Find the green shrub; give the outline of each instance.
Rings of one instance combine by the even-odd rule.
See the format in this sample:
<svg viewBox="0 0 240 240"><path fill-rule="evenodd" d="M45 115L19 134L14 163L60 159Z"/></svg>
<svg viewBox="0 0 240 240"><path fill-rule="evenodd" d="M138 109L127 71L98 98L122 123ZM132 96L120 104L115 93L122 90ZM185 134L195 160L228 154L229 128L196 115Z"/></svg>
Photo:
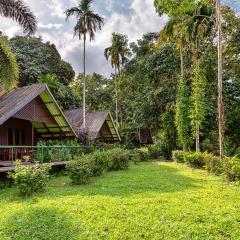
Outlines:
<svg viewBox="0 0 240 240"><path fill-rule="evenodd" d="M149 148L140 148L138 149L137 150L139 154L140 158L141 163L142 162L151 160L150 159L150 155L148 149Z"/></svg>
<svg viewBox="0 0 240 240"><path fill-rule="evenodd" d="M150 160L149 151L148 153L148 148L137 148L132 150L131 151L131 160L135 163L148 161Z"/></svg>
<svg viewBox="0 0 240 240"><path fill-rule="evenodd" d="M226 176L229 181L239 181L240 179L240 159L235 156L236 157L229 158L225 158L223 163L224 167L224 172Z"/></svg>
<svg viewBox="0 0 240 240"><path fill-rule="evenodd" d="M87 156L86 155L86 160L87 160L90 166L91 172L91 176L98 176L102 175L105 171L107 171L109 167L111 164L111 160L110 155L108 151L103 152L99 151L96 151L96 152Z"/></svg>
<svg viewBox="0 0 240 240"><path fill-rule="evenodd" d="M155 160L159 158L162 154L159 144L154 144L148 147L148 149L149 155L151 159Z"/></svg>
<svg viewBox="0 0 240 240"><path fill-rule="evenodd" d="M188 152L190 153L185 153L184 156L184 160L187 165L191 167L198 168L202 168L205 164L205 159L206 153L196 152Z"/></svg>
<svg viewBox="0 0 240 240"><path fill-rule="evenodd" d="M27 196L32 194L33 193L37 192L41 192L44 188L49 177L49 175L50 165L45 164L43 165L37 165L33 167L20 165L18 162L15 169L11 174L10 172L9 177L13 179L19 190L20 194L20 195Z"/></svg>
<svg viewBox="0 0 240 240"><path fill-rule="evenodd" d="M176 151L172 151L172 158L175 162L180 163L184 163L184 156L185 152L180 150L174 150Z"/></svg>
<svg viewBox="0 0 240 240"><path fill-rule="evenodd" d="M219 175L223 173L224 171L223 160L218 156L216 156L212 154L205 154L205 164L206 170L210 173L217 175Z"/></svg>
<svg viewBox="0 0 240 240"><path fill-rule="evenodd" d="M121 149L119 148L114 149L109 151L107 151L109 155L109 163L108 170L111 171L115 171L127 169L129 165L129 160L130 162L131 155L130 151Z"/></svg>
<svg viewBox="0 0 240 240"><path fill-rule="evenodd" d="M79 184L84 184L88 183L89 179L91 176L91 168L90 164L87 160L87 159L83 157L82 159L71 161L67 163L66 168L67 171L73 183L76 184L81 185Z"/></svg>

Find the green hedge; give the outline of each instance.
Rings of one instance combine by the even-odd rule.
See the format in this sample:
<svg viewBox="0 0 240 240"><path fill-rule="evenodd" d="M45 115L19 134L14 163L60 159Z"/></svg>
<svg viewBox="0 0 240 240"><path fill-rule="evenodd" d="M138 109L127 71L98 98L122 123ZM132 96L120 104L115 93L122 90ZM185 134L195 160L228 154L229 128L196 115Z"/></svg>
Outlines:
<svg viewBox="0 0 240 240"><path fill-rule="evenodd" d="M228 181L240 181L240 160L237 156L231 157L233 158L225 157L222 159L218 156L213 155L213 154L197 152L189 152L177 151L173 151L172 154L174 161L179 162L183 162L187 164L189 166L195 168L201 168L206 169L209 173L217 175L225 175Z"/></svg>
<svg viewBox="0 0 240 240"><path fill-rule="evenodd" d="M224 164L223 166L224 161L225 160L223 160L218 156L216 156L212 154L206 154L205 157L205 167L208 172L216 175L222 175L220 174L224 173Z"/></svg>
<svg viewBox="0 0 240 240"><path fill-rule="evenodd" d="M229 181L240 181L240 160L236 155L235 157L229 158L225 158L223 162L224 170L224 172L226 176Z"/></svg>
<svg viewBox="0 0 240 240"><path fill-rule="evenodd" d="M174 150L176 151L172 151L172 158L175 162L180 163L184 163L184 156L185 152L180 150Z"/></svg>
<svg viewBox="0 0 240 240"><path fill-rule="evenodd" d="M102 175L105 171L114 171L123 170L128 168L131 157L131 153L130 151L118 148L110 150L101 152L102 151L97 151L92 154L86 155L74 161L67 163L66 169L73 183L78 184L86 184L90 177L94 177Z"/></svg>
<svg viewBox="0 0 240 240"><path fill-rule="evenodd" d="M188 166L196 168L203 168L205 165L205 161L206 153L196 152L191 152L189 153L185 153L184 156L184 161Z"/></svg>

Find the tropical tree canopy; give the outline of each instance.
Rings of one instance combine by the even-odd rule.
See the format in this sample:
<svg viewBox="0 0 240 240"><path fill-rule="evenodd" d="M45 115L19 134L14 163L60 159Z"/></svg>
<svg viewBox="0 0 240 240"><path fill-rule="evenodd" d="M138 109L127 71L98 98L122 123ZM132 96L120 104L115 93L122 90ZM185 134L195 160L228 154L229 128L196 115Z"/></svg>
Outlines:
<svg viewBox="0 0 240 240"><path fill-rule="evenodd" d="M111 59L111 61L112 67L116 67L119 71L121 65L123 66L128 61L128 57L131 55L131 51L128 46L128 39L126 35L121 34L117 33L113 33L112 36L112 45L104 50L104 55L107 60Z"/></svg>
<svg viewBox="0 0 240 240"><path fill-rule="evenodd" d="M9 40L13 52L16 57L20 69L19 86L24 86L35 83L43 76L47 74L54 74L57 78L62 84L67 85L74 80L75 73L71 65L63 60L62 59L55 45L49 42L43 42L42 38L17 36Z"/></svg>
<svg viewBox="0 0 240 240"><path fill-rule="evenodd" d="M66 13L66 19L68 19L72 16L76 17L77 18L77 22L74 28L74 35L79 37L80 40L84 36L86 36L86 34L89 34L90 40L94 40L96 31L101 29L104 22L104 19L96 13L94 13L91 9L91 5L93 1L94 0L81 0L78 6L66 10L65 15Z"/></svg>

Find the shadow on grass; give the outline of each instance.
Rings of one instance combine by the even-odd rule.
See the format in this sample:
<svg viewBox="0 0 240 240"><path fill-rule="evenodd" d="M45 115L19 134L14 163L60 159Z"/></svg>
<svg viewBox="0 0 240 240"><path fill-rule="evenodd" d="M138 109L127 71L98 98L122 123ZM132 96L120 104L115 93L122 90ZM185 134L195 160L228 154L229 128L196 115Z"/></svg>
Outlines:
<svg viewBox="0 0 240 240"><path fill-rule="evenodd" d="M198 188L202 186L200 180L186 176L185 176L175 167L168 166L159 164L153 164L149 163L131 167L128 171L113 172L109 173L104 176L96 178L91 180L90 184L82 186L72 186L67 185L56 188L53 184L49 192L48 196L52 198L62 196L73 195L92 196L96 195L115 196L126 196L144 193L166 193L177 192L185 190L191 188Z"/></svg>
<svg viewBox="0 0 240 240"><path fill-rule="evenodd" d="M64 212L57 209L51 208L44 208L36 207L32 208L30 207L23 210L18 211L9 217L5 219L3 225L0 226L0 231L5 239L20 239L24 240L41 239L64 240L75 239L74 232L75 232L73 228L70 224L70 219L68 215Z"/></svg>

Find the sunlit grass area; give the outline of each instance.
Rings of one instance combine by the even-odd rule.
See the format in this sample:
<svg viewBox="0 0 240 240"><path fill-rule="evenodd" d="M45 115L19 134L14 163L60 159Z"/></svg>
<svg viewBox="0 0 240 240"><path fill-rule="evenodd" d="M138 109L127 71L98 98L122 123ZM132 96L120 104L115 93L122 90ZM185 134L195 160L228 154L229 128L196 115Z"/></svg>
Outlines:
<svg viewBox="0 0 240 240"><path fill-rule="evenodd" d="M220 178L209 175L204 171L191 169L181 164L167 163L146 163L139 165L132 165L128 171L111 172L103 176L91 180L90 184L83 186L72 186L68 177L58 177L51 179L45 192L28 198L19 198L15 188L1 190L0 197L0 239L20 239L24 240L41 239L122 239L239 239L240 233L240 187L236 185L229 185Z"/></svg>

